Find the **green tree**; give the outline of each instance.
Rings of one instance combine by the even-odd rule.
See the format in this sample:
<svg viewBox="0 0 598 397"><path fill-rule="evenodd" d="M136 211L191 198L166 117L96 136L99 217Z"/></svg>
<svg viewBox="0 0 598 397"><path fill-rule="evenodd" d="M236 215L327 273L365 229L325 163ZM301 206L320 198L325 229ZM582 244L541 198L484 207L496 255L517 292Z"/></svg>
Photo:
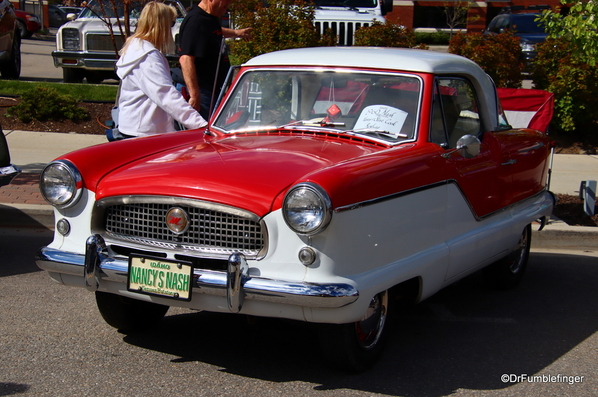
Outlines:
<svg viewBox="0 0 598 397"><path fill-rule="evenodd" d="M572 138L586 140L590 138L587 133L595 130L598 119L598 87L595 83L598 78L598 72L595 67L598 56L598 3L591 1L572 2L568 15L563 15L551 10L544 11L539 20L545 27L548 37L545 42L537 46L538 54L534 61L532 73L535 88L546 90L555 94L555 118L553 125L561 132L567 134Z"/></svg>
<svg viewBox="0 0 598 397"><path fill-rule="evenodd" d="M252 27L251 39L245 40L233 41L230 45L232 64L240 64L258 55L274 51L292 48L313 47L328 45L335 45L336 37L329 36L321 37L314 25L314 7L304 0L279 0L266 6L262 0L236 1L231 7L233 20L235 25L243 28Z"/></svg>
<svg viewBox="0 0 598 397"><path fill-rule="evenodd" d="M467 17L471 0L468 1L444 2L443 9L445 16L447 25L450 30L450 37L452 38L454 29L459 25L463 25L467 23Z"/></svg>
<svg viewBox="0 0 598 397"><path fill-rule="evenodd" d="M549 37L555 39L562 38L568 41L571 45L571 53L573 61L587 63L594 67L598 58L598 2L590 0L573 2L567 15L562 15L558 12L550 10L545 10L539 19L544 25ZM563 4L571 4L565 0L561 0Z"/></svg>

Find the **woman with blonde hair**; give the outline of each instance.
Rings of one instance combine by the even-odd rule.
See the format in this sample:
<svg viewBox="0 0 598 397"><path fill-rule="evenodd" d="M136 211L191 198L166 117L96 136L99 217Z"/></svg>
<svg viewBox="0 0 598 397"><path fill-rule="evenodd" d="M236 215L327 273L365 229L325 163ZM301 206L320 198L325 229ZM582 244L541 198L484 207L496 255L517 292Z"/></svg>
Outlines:
<svg viewBox="0 0 598 397"><path fill-rule="evenodd" d="M173 7L157 1L150 1L144 7L138 20L137 27L134 34L128 38L120 53L121 57L117 62L117 74L121 80L121 85L118 103L119 113L119 131L127 137L152 135L175 131L174 120L191 129L204 127L207 123L196 110L191 107L173 85L168 62L164 55L174 51L174 44L171 28L176 20L176 11Z"/></svg>

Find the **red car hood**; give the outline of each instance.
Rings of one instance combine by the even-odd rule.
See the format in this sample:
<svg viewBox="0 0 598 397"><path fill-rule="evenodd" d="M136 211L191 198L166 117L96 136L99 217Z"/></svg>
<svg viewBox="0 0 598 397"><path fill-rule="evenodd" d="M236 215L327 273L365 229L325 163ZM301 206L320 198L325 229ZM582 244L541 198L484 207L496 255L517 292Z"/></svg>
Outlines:
<svg viewBox="0 0 598 397"><path fill-rule="evenodd" d="M163 195L183 197L210 201L245 209L262 216L271 211L274 199L295 183L306 178L311 173L341 162L381 150L377 148L342 142L290 135L286 136L239 136L211 141L200 141L148 156L131 162L106 174L99 182L96 188L96 199L125 195Z"/></svg>

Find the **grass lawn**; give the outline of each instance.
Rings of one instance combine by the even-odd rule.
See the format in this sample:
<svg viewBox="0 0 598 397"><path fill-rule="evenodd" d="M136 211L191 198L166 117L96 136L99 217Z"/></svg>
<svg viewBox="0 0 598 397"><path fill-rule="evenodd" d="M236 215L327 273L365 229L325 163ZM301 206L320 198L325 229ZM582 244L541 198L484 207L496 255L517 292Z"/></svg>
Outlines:
<svg viewBox="0 0 598 397"><path fill-rule="evenodd" d="M101 85L79 84L56 83L46 82L30 82L11 80L0 80L0 96L21 96L25 91L38 89L40 87L53 88L61 94L67 94L81 101L97 101L114 102L116 97L118 86L114 85Z"/></svg>

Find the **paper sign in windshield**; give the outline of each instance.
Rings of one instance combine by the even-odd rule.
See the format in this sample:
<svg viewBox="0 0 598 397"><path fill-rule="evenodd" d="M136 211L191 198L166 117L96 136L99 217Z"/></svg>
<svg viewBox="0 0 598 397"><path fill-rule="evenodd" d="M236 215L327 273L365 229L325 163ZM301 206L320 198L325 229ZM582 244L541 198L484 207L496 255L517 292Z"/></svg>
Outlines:
<svg viewBox="0 0 598 397"><path fill-rule="evenodd" d="M354 127L355 130L368 129L372 129L380 131L385 131L390 134L396 139L398 137L407 117L408 113L400 109L384 105L370 105L363 109Z"/></svg>

